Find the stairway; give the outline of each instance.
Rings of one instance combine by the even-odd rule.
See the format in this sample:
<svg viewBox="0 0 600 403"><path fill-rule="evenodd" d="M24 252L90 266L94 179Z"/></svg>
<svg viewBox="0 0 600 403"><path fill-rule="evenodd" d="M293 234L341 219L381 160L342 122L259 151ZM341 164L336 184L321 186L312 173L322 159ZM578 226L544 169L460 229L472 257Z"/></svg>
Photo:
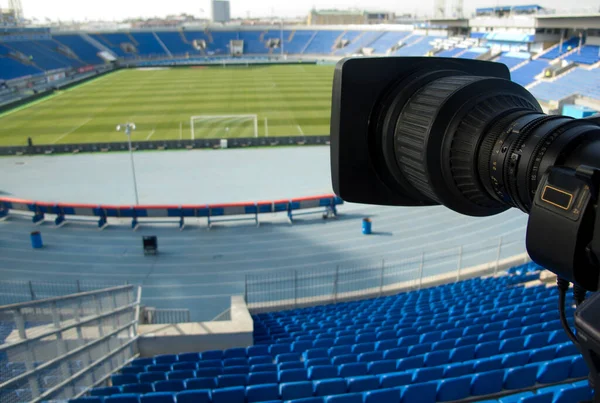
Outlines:
<svg viewBox="0 0 600 403"><path fill-rule="evenodd" d="M117 55L110 49L109 48L90 36L89 34L85 33L80 33L81 37L89 43L101 51L107 52L107 53L111 55L116 59Z"/></svg>
<svg viewBox="0 0 600 403"><path fill-rule="evenodd" d="M167 55L171 58L173 57L172 53L170 51L166 46L162 40L160 38L155 32L152 32L154 37L163 49Z"/></svg>

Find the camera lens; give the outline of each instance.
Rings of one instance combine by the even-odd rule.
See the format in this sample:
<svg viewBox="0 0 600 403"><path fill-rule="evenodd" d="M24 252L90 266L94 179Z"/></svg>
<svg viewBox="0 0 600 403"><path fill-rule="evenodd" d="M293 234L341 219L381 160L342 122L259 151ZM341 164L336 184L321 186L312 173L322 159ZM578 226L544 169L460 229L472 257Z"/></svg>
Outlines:
<svg viewBox="0 0 600 403"><path fill-rule="evenodd" d="M406 194L418 195L424 203L444 205L460 213L476 216L494 215L514 206L528 213L540 178L548 167L566 161L569 149L575 146L574 139L586 133L597 132L598 126L584 119L576 120L568 117L546 115L532 95L525 89L512 81L500 78L475 76L449 72L444 76L427 74L430 80L424 80L425 74L412 76L402 82L395 96L403 102L388 102L395 107L395 113L388 109L384 119L396 118L393 122L380 123L378 137L392 140L380 142L387 170Z"/></svg>

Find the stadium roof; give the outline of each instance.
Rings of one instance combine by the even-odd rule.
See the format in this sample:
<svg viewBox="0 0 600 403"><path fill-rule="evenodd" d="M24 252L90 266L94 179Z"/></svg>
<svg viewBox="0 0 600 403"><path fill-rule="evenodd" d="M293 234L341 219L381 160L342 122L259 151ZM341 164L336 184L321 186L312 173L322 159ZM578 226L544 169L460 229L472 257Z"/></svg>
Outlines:
<svg viewBox="0 0 600 403"><path fill-rule="evenodd" d="M538 5L519 5L515 6L501 6L481 8L477 8L476 11L477 14L484 13L502 12L517 11L521 12L536 11L543 9L543 7Z"/></svg>

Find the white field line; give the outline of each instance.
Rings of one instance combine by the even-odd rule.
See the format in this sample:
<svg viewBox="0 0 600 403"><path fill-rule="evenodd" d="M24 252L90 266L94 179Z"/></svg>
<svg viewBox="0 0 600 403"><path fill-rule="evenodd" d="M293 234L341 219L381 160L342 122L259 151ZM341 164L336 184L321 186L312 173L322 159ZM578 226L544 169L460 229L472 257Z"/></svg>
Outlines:
<svg viewBox="0 0 600 403"><path fill-rule="evenodd" d="M300 125L298 125L296 126L298 130L301 135L304 135L304 133L301 128Z"/></svg>
<svg viewBox="0 0 600 403"><path fill-rule="evenodd" d="M74 132L92 120L91 116L90 118L83 122L83 123L58 137L55 141L51 142L54 144L56 143L65 137Z"/></svg>
<svg viewBox="0 0 600 403"><path fill-rule="evenodd" d="M146 138L146 140L149 140L155 132L155 130L154 128Z"/></svg>

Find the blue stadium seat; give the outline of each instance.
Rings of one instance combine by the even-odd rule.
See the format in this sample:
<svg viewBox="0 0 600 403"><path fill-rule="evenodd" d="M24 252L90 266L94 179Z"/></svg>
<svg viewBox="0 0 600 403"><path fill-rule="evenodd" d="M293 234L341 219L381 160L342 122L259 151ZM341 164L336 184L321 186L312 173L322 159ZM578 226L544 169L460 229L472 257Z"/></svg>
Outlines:
<svg viewBox="0 0 600 403"><path fill-rule="evenodd" d="M292 344L292 352L297 353L302 353L309 349L311 349L313 345L312 341L298 341L293 343Z"/></svg>
<svg viewBox="0 0 600 403"><path fill-rule="evenodd" d="M286 362L278 364L277 363L278 370L298 369L302 369L307 365L321 365L314 361L319 359L314 359L312 363L307 364L307 362L303 363L301 361L291 362ZM327 360L322 363L329 365L331 363Z"/></svg>
<svg viewBox="0 0 600 403"><path fill-rule="evenodd" d="M263 356L269 355L269 350L268 346L264 345L254 345L256 346L251 346L246 348L246 356L248 357Z"/></svg>
<svg viewBox="0 0 600 403"><path fill-rule="evenodd" d="M425 354L424 361L424 366L430 367L439 366L450 362L450 356L451 350L443 350L441 351L433 351Z"/></svg>
<svg viewBox="0 0 600 403"><path fill-rule="evenodd" d="M346 363L348 364L343 364L338 367L338 375L341 377L345 377L367 375L368 371L368 363Z"/></svg>
<svg viewBox="0 0 600 403"><path fill-rule="evenodd" d="M144 367L148 365L153 365L154 363L154 359L152 358L136 358L138 359L134 359L131 363L132 366L140 366Z"/></svg>
<svg viewBox="0 0 600 403"><path fill-rule="evenodd" d="M143 366L129 366L121 369L121 373L124 374L136 374L141 372L145 372L145 367Z"/></svg>
<svg viewBox="0 0 600 403"><path fill-rule="evenodd" d="M273 384L251 385L246 388L246 399L247 403L251 403L263 401L276 400L279 398L279 388L278 384L274 383Z"/></svg>
<svg viewBox="0 0 600 403"><path fill-rule="evenodd" d="M224 367L223 370L223 374L226 375L245 375L249 373L250 369L251 368L247 365L243 365L239 366L232 366Z"/></svg>
<svg viewBox="0 0 600 403"><path fill-rule="evenodd" d="M210 368L198 368L195 372L197 377L201 378L202 377L213 377L224 374L223 373L223 368L217 367L214 367Z"/></svg>
<svg viewBox="0 0 600 403"><path fill-rule="evenodd" d="M246 398L245 393L245 388L242 386L235 387L228 387L217 389L212 390L212 403L245 403Z"/></svg>
<svg viewBox="0 0 600 403"><path fill-rule="evenodd" d="M392 340L385 340L379 341L375 343L375 351L383 351L387 350L394 349L397 347L398 342L397 338Z"/></svg>
<svg viewBox="0 0 600 403"><path fill-rule="evenodd" d="M91 396L109 396L119 394L123 393L122 392L121 388L118 386L112 386L110 387L105 387L95 388L90 391Z"/></svg>
<svg viewBox="0 0 600 403"><path fill-rule="evenodd" d="M159 355L154 357L154 360L156 364L170 364L174 363L178 361L178 356L176 355L171 354L167 354L165 355Z"/></svg>
<svg viewBox="0 0 600 403"><path fill-rule="evenodd" d="M413 369L421 367L424 365L424 356L414 356L416 357L411 357L400 359L397 362L397 370L400 371L409 369Z"/></svg>
<svg viewBox="0 0 600 403"><path fill-rule="evenodd" d="M503 397L499 399L498 398L498 403L520 403L522 399L530 397L535 395L531 392L523 392Z"/></svg>
<svg viewBox="0 0 600 403"><path fill-rule="evenodd" d="M279 391L280 395L283 400L290 400L311 397L313 393L313 386L312 382L308 381L302 382L291 382L281 383L279 386Z"/></svg>
<svg viewBox="0 0 600 403"><path fill-rule="evenodd" d="M329 396L325 398L325 402L328 403L363 403L363 395L359 393L351 393L349 394Z"/></svg>
<svg viewBox="0 0 600 403"><path fill-rule="evenodd" d="M180 363L187 362L194 362L200 361L200 355L201 354L192 352L193 353L184 353L178 354L178 360L176 360Z"/></svg>
<svg viewBox="0 0 600 403"><path fill-rule="evenodd" d="M121 394L117 395L114 395L107 397L104 399L104 403L140 403L140 395L136 394Z"/></svg>
<svg viewBox="0 0 600 403"><path fill-rule="evenodd" d="M310 359L321 358L329 358L328 350L325 348L311 348L313 349L308 349L303 353L303 357L305 361Z"/></svg>
<svg viewBox="0 0 600 403"><path fill-rule="evenodd" d="M282 353L284 354L279 354L275 356L275 363L278 364L288 362L299 362L301 357L299 353Z"/></svg>
<svg viewBox="0 0 600 403"><path fill-rule="evenodd" d="M140 399L141 403L176 403L176 398L174 393L162 392L153 392L141 396Z"/></svg>
<svg viewBox="0 0 600 403"><path fill-rule="evenodd" d="M236 358L245 358L247 357L246 348L231 348L223 351L223 359Z"/></svg>
<svg viewBox="0 0 600 403"><path fill-rule="evenodd" d="M341 379L321 379L313 382L313 391L315 396L325 396L346 393L346 384L345 380Z"/></svg>
<svg viewBox="0 0 600 403"><path fill-rule="evenodd" d="M248 360L248 364L251 368L253 365L264 364L272 364L273 360L272 356L268 355L264 355L266 356L257 356L249 357Z"/></svg>
<svg viewBox="0 0 600 403"><path fill-rule="evenodd" d="M383 351L383 358L384 360L404 358L408 356L408 348L406 347L401 347L397 348L393 348L386 350Z"/></svg>
<svg viewBox="0 0 600 403"><path fill-rule="evenodd" d="M248 361L245 357L243 358L229 358L223 359L222 363L224 368L234 366L244 366L248 365Z"/></svg>
<svg viewBox="0 0 600 403"><path fill-rule="evenodd" d="M432 381L430 382L421 383L417 384L412 384L401 388L401 396L402 402L436 403L436 395L437 381Z"/></svg>
<svg viewBox="0 0 600 403"><path fill-rule="evenodd" d="M331 361L327 359L322 358L309 360L306 362L306 366L321 365L327 365L332 364L338 366L345 364L352 363L356 363L358 359L358 355L354 354L345 354L343 355L339 355L332 358Z"/></svg>
<svg viewBox="0 0 600 403"><path fill-rule="evenodd" d="M307 370L303 369L292 369L288 370L282 370L278 372L278 378L280 383L287 382L291 382L304 381L308 380L308 375Z"/></svg>
<svg viewBox="0 0 600 403"><path fill-rule="evenodd" d="M196 377L196 375L195 371L191 370L175 370L177 371L172 371L167 373L167 379L170 380L183 380Z"/></svg>
<svg viewBox="0 0 600 403"><path fill-rule="evenodd" d="M153 384L149 383L137 383L133 384L129 384L123 385L121 387L122 393L132 393L143 394L147 393L154 392L154 389Z"/></svg>
<svg viewBox="0 0 600 403"><path fill-rule="evenodd" d="M250 372L276 372L278 369L276 364L255 364L257 365L252 365L250 368Z"/></svg>
<svg viewBox="0 0 600 403"><path fill-rule="evenodd" d="M308 397L306 398L296 399L290 402L289 401L285 403L324 403L324 398L322 397Z"/></svg>
<svg viewBox="0 0 600 403"><path fill-rule="evenodd" d="M99 396L87 396L85 397L81 397L77 399L72 399L67 402L69 403L103 403L104 401L103 397Z"/></svg>
<svg viewBox="0 0 600 403"><path fill-rule="evenodd" d="M164 381L158 381L153 383L154 388L156 392L178 392L186 389L185 384L183 380L166 380Z"/></svg>
<svg viewBox="0 0 600 403"><path fill-rule="evenodd" d="M465 375L470 374L473 370L474 362L467 362L465 363L457 363L446 365L444 368L444 378L456 377Z"/></svg>
<svg viewBox="0 0 600 403"><path fill-rule="evenodd" d="M569 374L569 378L577 378L581 377L588 376L589 372L589 369L582 356L578 355L572 359Z"/></svg>
<svg viewBox="0 0 600 403"><path fill-rule="evenodd" d="M560 382L568 378L569 376L570 365L572 360L569 356L565 358L557 359L553 361L541 364L537 373L537 382L542 384L547 383L553 383Z"/></svg>
<svg viewBox="0 0 600 403"><path fill-rule="evenodd" d="M363 393L363 403L399 403L400 399L400 389L380 389L382 390L371 391Z"/></svg>
<svg viewBox="0 0 600 403"><path fill-rule="evenodd" d="M247 380L247 385L267 384L272 383L278 383L278 373L274 371L275 372L257 372L253 373L253 372L249 373Z"/></svg>
<svg viewBox="0 0 600 403"><path fill-rule="evenodd" d="M207 389L215 389L218 385L217 378L211 377L205 377L201 378L185 379L186 389L190 390Z"/></svg>
<svg viewBox="0 0 600 403"><path fill-rule="evenodd" d="M138 376L135 374L116 374L111 376L111 381L113 386L118 386L126 384L138 383Z"/></svg>
<svg viewBox="0 0 600 403"><path fill-rule="evenodd" d="M155 365L150 365L145 367L146 372L168 372L172 370L172 368L171 364L153 364Z"/></svg>
<svg viewBox="0 0 600 403"><path fill-rule="evenodd" d="M247 376L240 374L230 374L228 375L219 375L217 378L217 383L220 388L226 388L238 386L245 386L247 381Z"/></svg>
<svg viewBox="0 0 600 403"><path fill-rule="evenodd" d="M221 360L223 357L223 352L220 350L211 350L203 352L200 353L200 357L202 361L211 360Z"/></svg>
<svg viewBox="0 0 600 403"><path fill-rule="evenodd" d="M425 382L442 378L444 373L444 367L432 367L430 368L419 368L414 370L412 380L414 383L418 383Z"/></svg>
<svg viewBox="0 0 600 403"><path fill-rule="evenodd" d="M350 393L356 393L365 391L374 390L379 388L379 378L375 376L358 376L346 378L347 391Z"/></svg>
<svg viewBox="0 0 600 403"><path fill-rule="evenodd" d="M290 353L291 351L291 345L289 344L274 344L269 347L269 353L273 356L275 356L279 354Z"/></svg>
<svg viewBox="0 0 600 403"><path fill-rule="evenodd" d="M505 371L504 380L504 389L520 389L530 387L534 385L536 381L538 366L536 365L532 365L530 366L520 367L514 368L510 368Z"/></svg>
<svg viewBox="0 0 600 403"><path fill-rule="evenodd" d="M470 360L475 358L475 345L467 345L465 346L457 347L450 351L449 358L450 362L454 363L455 362L462 362Z"/></svg>
<svg viewBox="0 0 600 403"><path fill-rule="evenodd" d="M336 367L332 365L319 365L308 368L308 380L317 380L329 378L334 378L338 377L338 372Z"/></svg>
<svg viewBox="0 0 600 403"><path fill-rule="evenodd" d="M448 401L464 399L470 395L472 376L470 375L460 377L451 379L443 379L438 382L437 391L437 401Z"/></svg>
<svg viewBox="0 0 600 403"><path fill-rule="evenodd" d="M198 369L203 368L216 368L223 367L223 363L220 359L216 360L217 359L212 359L210 360L203 360L196 363Z"/></svg>
<svg viewBox="0 0 600 403"><path fill-rule="evenodd" d="M171 367L173 371L190 370L196 370L197 366L196 367L196 362L192 362L191 361L187 362L179 362L174 364L173 363Z"/></svg>
<svg viewBox="0 0 600 403"><path fill-rule="evenodd" d="M372 375L376 375L380 374L393 372L396 370L397 362L396 360L383 360L381 361L376 361L368 363L368 373Z"/></svg>
<svg viewBox="0 0 600 403"><path fill-rule="evenodd" d="M176 394L177 403L211 403L212 401L211 390L186 390Z"/></svg>
<svg viewBox="0 0 600 403"><path fill-rule="evenodd" d="M586 401L592 399L592 391L588 385L576 387L562 390L556 394L553 403L560 403L581 402Z"/></svg>
<svg viewBox="0 0 600 403"><path fill-rule="evenodd" d="M143 372L145 373L140 373L138 374L138 378L140 383L151 383L157 381L161 381L166 380L166 373L164 372Z"/></svg>
<svg viewBox="0 0 600 403"><path fill-rule="evenodd" d="M504 370L495 370L481 373L477 373L472 375L471 386L471 390L470 395L476 396L492 394L500 392L503 388L504 374Z"/></svg>

